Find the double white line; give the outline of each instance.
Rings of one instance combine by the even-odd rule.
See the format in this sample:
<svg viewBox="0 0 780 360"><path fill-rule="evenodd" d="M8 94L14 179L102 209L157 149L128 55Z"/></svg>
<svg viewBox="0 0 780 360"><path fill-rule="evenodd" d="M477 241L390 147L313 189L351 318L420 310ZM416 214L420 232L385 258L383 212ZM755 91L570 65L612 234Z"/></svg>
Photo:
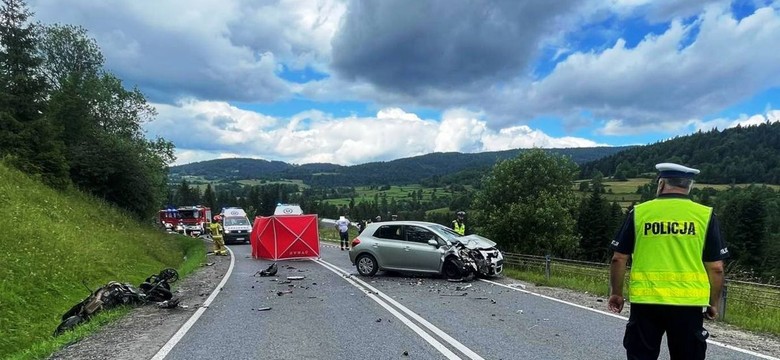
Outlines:
<svg viewBox="0 0 780 360"><path fill-rule="evenodd" d="M482 357L429 322L393 299L357 277L353 277L347 272L340 268L321 259L315 261L327 269L343 277L346 281L360 290L394 316L431 345L448 359L463 359L435 337L421 328L417 323L426 328L433 334L459 351L468 359L475 360L485 360Z"/></svg>

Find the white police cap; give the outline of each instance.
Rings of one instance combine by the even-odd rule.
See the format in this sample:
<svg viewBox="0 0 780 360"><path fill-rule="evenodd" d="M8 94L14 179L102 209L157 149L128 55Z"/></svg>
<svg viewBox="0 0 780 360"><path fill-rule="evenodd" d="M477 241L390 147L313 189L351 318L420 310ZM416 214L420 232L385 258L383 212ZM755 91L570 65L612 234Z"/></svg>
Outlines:
<svg viewBox="0 0 780 360"><path fill-rule="evenodd" d="M673 163L660 163L656 165L656 168L659 172L659 178L692 178L701 172L697 169L691 168L681 165Z"/></svg>

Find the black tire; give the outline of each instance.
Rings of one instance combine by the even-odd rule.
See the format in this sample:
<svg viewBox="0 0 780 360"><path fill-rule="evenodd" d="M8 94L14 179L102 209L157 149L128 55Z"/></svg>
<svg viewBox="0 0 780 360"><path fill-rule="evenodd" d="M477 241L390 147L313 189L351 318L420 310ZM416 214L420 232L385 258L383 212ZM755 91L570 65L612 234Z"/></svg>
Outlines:
<svg viewBox="0 0 780 360"><path fill-rule="evenodd" d="M379 266L376 260L372 255L368 254L361 254L356 258L355 262L357 269L358 273L363 276L374 276L377 272L379 270Z"/></svg>
<svg viewBox="0 0 780 360"><path fill-rule="evenodd" d="M146 301L159 302L167 300L172 299L172 292L164 287L162 287L168 283L162 283L162 285L155 288L151 283L146 283L142 283L140 287L142 291L146 296Z"/></svg>
<svg viewBox="0 0 780 360"><path fill-rule="evenodd" d="M63 332L71 330L79 324L84 322L84 318L78 315L73 315L61 322L54 332L54 336L57 336L63 333Z"/></svg>
<svg viewBox="0 0 780 360"><path fill-rule="evenodd" d="M444 277L448 279L463 279L463 274L461 269L463 269L464 265L462 261L453 257L449 257L445 262L443 266L442 272Z"/></svg>

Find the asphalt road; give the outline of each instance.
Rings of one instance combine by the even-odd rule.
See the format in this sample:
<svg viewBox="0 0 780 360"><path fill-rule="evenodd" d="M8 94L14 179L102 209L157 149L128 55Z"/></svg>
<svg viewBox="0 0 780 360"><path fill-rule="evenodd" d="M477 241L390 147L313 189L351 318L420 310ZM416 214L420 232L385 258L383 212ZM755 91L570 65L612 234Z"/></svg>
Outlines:
<svg viewBox="0 0 780 360"><path fill-rule="evenodd" d="M269 265L271 261L251 259L249 245L234 245L235 266L232 274L215 300L167 355L166 359L503 359L625 359L621 341L626 320L518 291L506 286L512 281L456 283L429 276L413 276L381 272L374 278L358 277L345 252L328 243L321 243L321 260L279 261L277 278L260 277L257 273ZM751 355L709 344L708 359L758 359ZM304 276L303 280L286 280L288 276ZM664 350L660 358L669 358Z"/></svg>

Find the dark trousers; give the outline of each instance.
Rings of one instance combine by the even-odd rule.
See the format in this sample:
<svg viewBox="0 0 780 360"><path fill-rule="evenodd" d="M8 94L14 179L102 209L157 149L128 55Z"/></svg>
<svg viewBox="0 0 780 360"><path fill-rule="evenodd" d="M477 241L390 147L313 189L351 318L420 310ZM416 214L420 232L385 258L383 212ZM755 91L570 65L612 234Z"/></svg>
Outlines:
<svg viewBox="0 0 780 360"><path fill-rule="evenodd" d="M676 306L632 303L623 343L627 351L627 359L632 360L657 359L659 355L663 334L666 333L671 360L681 359L692 360L704 359L707 347L706 340L710 335L703 327L702 306Z"/></svg>
<svg viewBox="0 0 780 360"><path fill-rule="evenodd" d="M341 241L341 247L344 248L349 248L348 237L348 232L339 232L340 237Z"/></svg>

